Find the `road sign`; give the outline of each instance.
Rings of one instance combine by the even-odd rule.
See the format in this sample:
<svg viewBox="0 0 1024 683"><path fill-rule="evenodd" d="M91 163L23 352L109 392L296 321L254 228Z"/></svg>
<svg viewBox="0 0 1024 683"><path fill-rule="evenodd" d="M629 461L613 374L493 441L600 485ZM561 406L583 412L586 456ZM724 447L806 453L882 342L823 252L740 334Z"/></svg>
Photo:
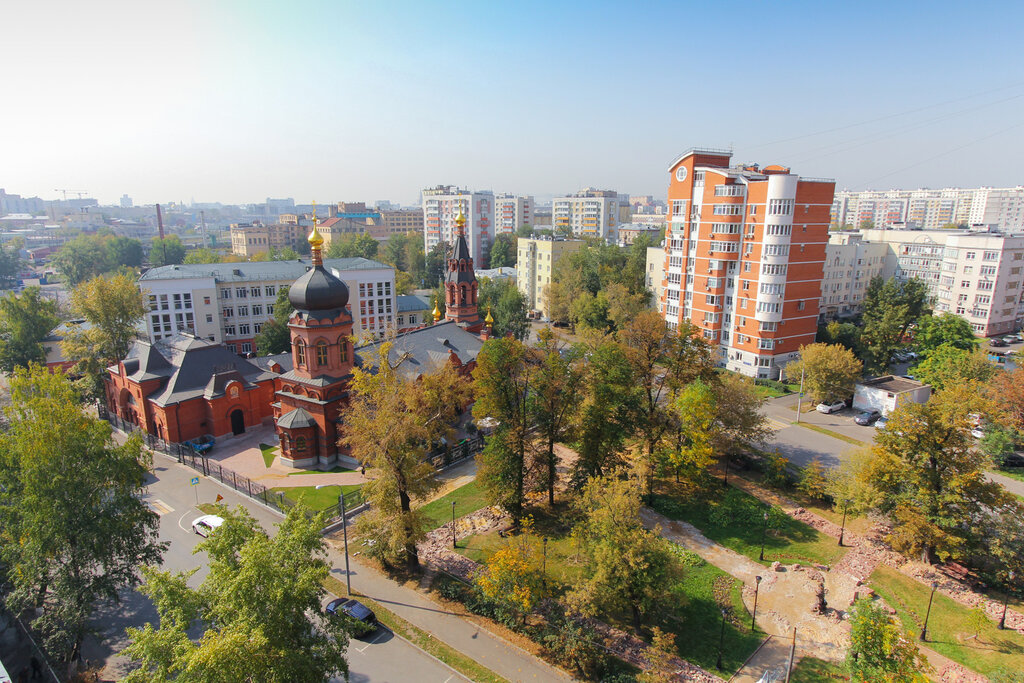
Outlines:
<svg viewBox="0 0 1024 683"><path fill-rule="evenodd" d="M195 486L197 486L199 482L199 477L192 477L190 481L190 485Z"/></svg>

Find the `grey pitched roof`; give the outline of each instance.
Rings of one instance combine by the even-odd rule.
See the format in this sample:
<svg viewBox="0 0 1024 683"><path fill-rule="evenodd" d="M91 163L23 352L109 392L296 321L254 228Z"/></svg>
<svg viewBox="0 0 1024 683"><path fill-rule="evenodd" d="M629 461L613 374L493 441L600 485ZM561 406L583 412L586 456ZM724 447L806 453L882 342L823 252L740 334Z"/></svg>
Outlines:
<svg viewBox="0 0 1024 683"><path fill-rule="evenodd" d="M460 232L458 236L452 253L447 262L444 277L445 283L467 283L475 280L472 257L467 244L464 234ZM466 265L466 271L460 270L458 266L460 261L465 261Z"/></svg>
<svg viewBox="0 0 1024 683"><path fill-rule="evenodd" d="M228 382L235 379L248 388L261 381L272 378L276 375L265 370L233 353L223 345L187 335L176 335L156 343L136 341L124 362L130 378L136 381L155 378L164 378L162 385L147 398L158 405L164 406L199 397L221 395Z"/></svg>
<svg viewBox="0 0 1024 683"><path fill-rule="evenodd" d="M404 313L408 312L432 309L432 304L429 298L425 296L415 295L396 295L398 313Z"/></svg>
<svg viewBox="0 0 1024 683"><path fill-rule="evenodd" d="M277 419L277 426L287 429L294 429L315 426L316 422L308 412L301 408L297 408L286 413Z"/></svg>
<svg viewBox="0 0 1024 683"><path fill-rule="evenodd" d="M265 371L271 372L271 364L275 363L281 367L282 374L293 369L293 358L290 352L283 353L253 358L248 361L253 363Z"/></svg>
<svg viewBox="0 0 1024 683"><path fill-rule="evenodd" d="M403 375L412 378L431 372L447 362L451 353L455 354L463 364L474 362L484 342L476 335L467 331L452 321L445 321L440 323L401 334L394 339L389 355L389 362L396 366ZM372 368L376 358L376 347L382 342L378 341L361 346L356 349L357 358L361 366Z"/></svg>
<svg viewBox="0 0 1024 683"><path fill-rule="evenodd" d="M258 280L296 280L314 266L309 259L297 259L285 261L249 262L239 263L193 264L169 265L150 269L140 276L139 281L212 277L217 282L238 282ZM338 271L376 269L392 269L392 267L378 261L359 257L349 258L324 259L324 267L329 271Z"/></svg>

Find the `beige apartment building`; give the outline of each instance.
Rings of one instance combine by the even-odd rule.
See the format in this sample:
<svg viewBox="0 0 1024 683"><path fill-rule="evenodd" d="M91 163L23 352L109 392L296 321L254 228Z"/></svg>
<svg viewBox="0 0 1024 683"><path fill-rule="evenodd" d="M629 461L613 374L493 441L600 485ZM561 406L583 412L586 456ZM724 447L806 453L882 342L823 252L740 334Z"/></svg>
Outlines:
<svg viewBox="0 0 1024 683"><path fill-rule="evenodd" d="M856 315L862 303L867 286L871 279L887 272L886 263L890 253L889 244L865 241L860 233L832 233L827 245L819 308L822 319L833 319Z"/></svg>
<svg viewBox="0 0 1024 683"><path fill-rule="evenodd" d="M549 317L545 297L545 288L551 281L553 269L558 260L564 255L578 250L586 243L582 240L549 238L519 238L516 278L518 288L527 299L527 305L531 312L538 313L544 317Z"/></svg>
<svg viewBox="0 0 1024 683"><path fill-rule="evenodd" d="M268 252L271 248L280 249L287 247L294 247L296 240L302 236L300 227L296 224L281 223L268 225L256 222L249 224L231 224L230 229L231 248L233 254L248 258L260 253Z"/></svg>
<svg viewBox="0 0 1024 683"><path fill-rule="evenodd" d="M572 195L555 198L552 205L552 224L555 229L569 229L573 235L615 240L617 236L617 229L621 221L619 194L614 191L587 188Z"/></svg>

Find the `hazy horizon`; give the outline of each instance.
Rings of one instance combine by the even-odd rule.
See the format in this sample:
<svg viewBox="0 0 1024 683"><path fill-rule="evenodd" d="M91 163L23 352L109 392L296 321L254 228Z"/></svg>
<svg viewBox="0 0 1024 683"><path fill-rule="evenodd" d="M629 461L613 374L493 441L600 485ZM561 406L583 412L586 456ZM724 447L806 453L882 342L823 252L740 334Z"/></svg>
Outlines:
<svg viewBox="0 0 1024 683"><path fill-rule="evenodd" d="M623 5L303 2L201 3L189 0L169 6L127 2L19 3L6 10L8 30L0 51L6 66L0 115L0 187L27 196L60 199L54 188L81 190L109 205L126 193L138 204L169 201L251 203L270 197L417 204L420 189L440 184L547 197L591 187L664 197L671 160L689 146L734 148L736 162L783 163L801 175L836 178L838 190L1024 184L1017 162L1024 147L1024 79L1017 45L1024 5L998 2L966 12L961 5L766 3Z"/></svg>

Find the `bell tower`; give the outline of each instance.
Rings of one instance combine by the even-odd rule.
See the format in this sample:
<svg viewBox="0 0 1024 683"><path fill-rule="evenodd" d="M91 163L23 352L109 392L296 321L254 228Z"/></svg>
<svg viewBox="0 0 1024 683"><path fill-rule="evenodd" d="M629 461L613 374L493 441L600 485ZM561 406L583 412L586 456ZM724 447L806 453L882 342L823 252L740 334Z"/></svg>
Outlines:
<svg viewBox="0 0 1024 683"><path fill-rule="evenodd" d="M478 287L472 259L465 237L465 217L461 211L456 219L457 233L456 242L451 256L448 260L445 275L446 308L445 317L472 332L478 331L482 325L478 313L477 301Z"/></svg>

